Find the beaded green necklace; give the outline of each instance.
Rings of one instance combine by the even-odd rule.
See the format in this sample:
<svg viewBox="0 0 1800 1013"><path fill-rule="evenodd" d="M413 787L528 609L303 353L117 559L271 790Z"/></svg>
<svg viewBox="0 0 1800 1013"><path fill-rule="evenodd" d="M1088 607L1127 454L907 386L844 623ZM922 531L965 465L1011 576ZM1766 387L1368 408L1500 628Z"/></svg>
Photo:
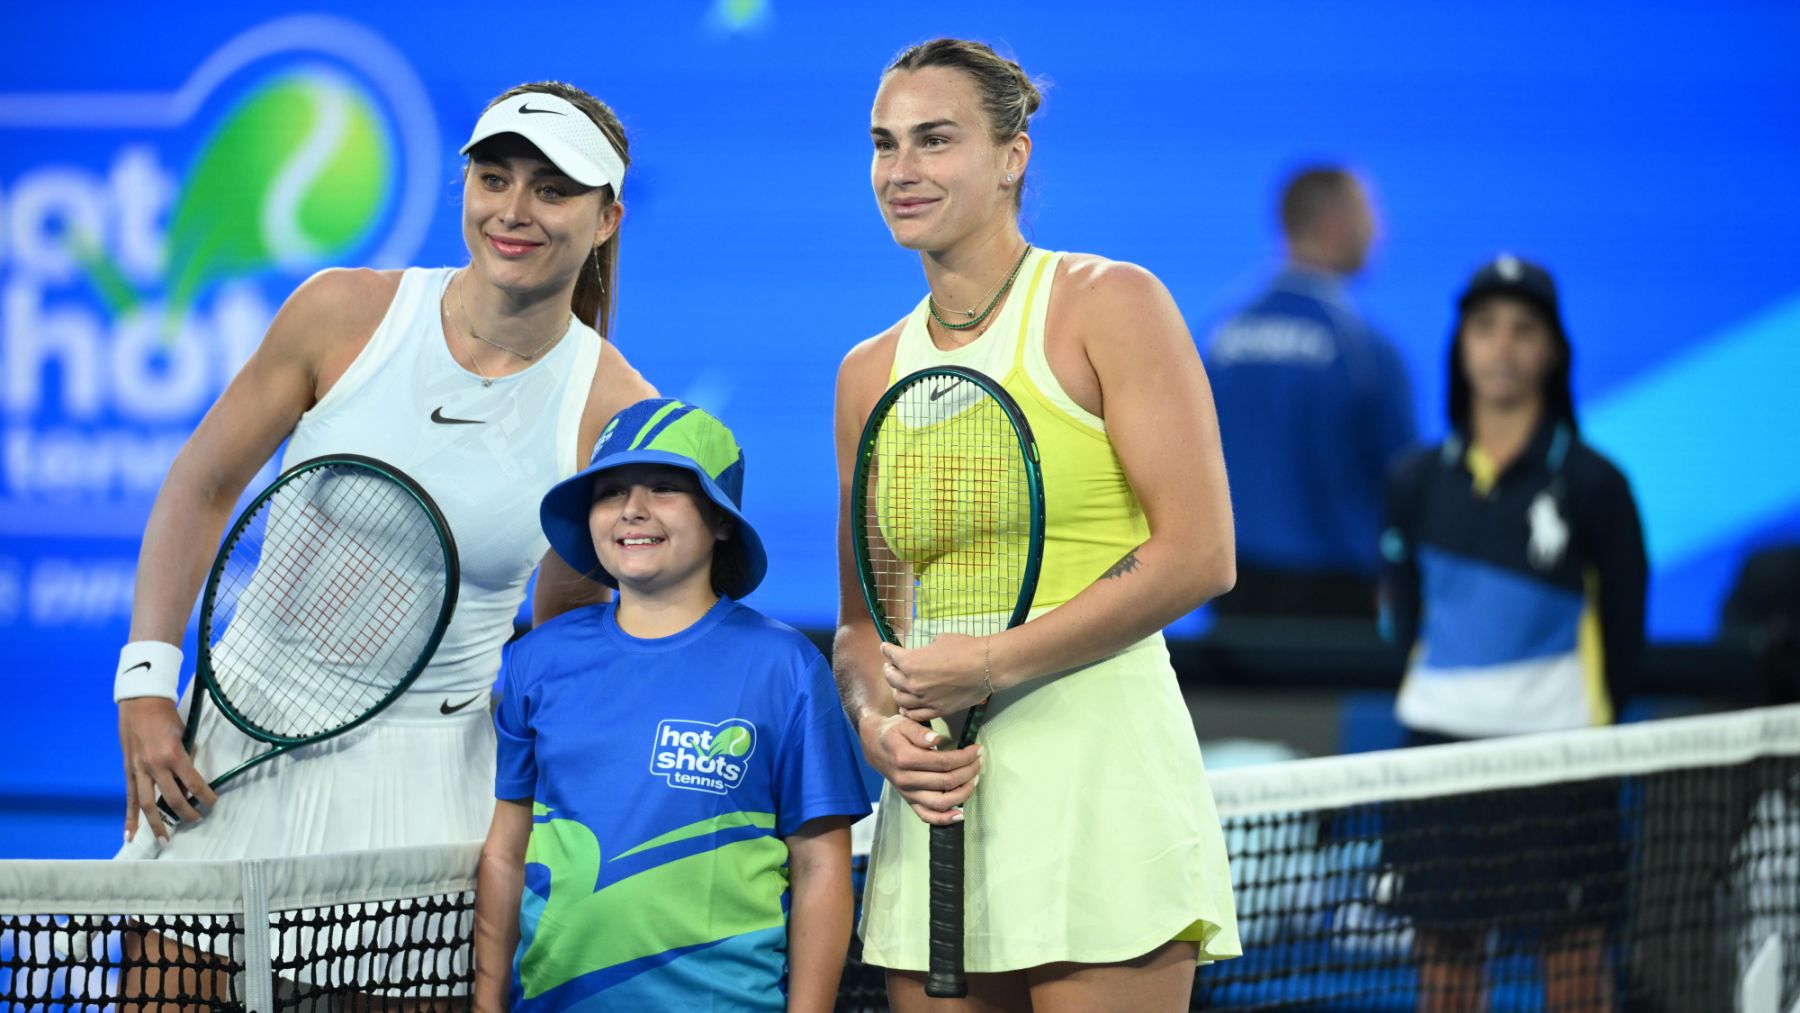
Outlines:
<svg viewBox="0 0 1800 1013"><path fill-rule="evenodd" d="M968 321L960 324L947 321L939 312L934 299L928 295L928 309L932 318L942 327L951 331L962 331L974 328L982 324L1008 292L1019 272L1026 258L1033 248L1031 244L1027 243L1024 250L1006 278L986 307L982 309L978 315L974 315L972 311L963 311L973 317Z"/></svg>

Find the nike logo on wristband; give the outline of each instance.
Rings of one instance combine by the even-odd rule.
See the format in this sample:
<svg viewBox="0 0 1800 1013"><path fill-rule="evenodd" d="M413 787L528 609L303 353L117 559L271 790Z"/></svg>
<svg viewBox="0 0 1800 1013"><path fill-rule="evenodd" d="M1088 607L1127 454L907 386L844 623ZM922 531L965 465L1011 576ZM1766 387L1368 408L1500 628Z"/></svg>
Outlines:
<svg viewBox="0 0 1800 1013"><path fill-rule="evenodd" d="M440 703L440 710L441 714L448 715L453 714L461 710L466 708L477 701L483 698L486 694L479 694L461 703L452 706L447 698Z"/></svg>
<svg viewBox="0 0 1800 1013"><path fill-rule="evenodd" d="M554 109L532 109L527 102L520 106L519 111L522 114L546 114L565 115L562 111Z"/></svg>
<svg viewBox="0 0 1800 1013"><path fill-rule="evenodd" d="M122 675L127 676L134 672L139 668L148 669L151 667L151 663L147 661L136 664L125 670Z"/></svg>
<svg viewBox="0 0 1800 1013"><path fill-rule="evenodd" d="M429 418L431 422L444 425L456 425L483 424L486 420L470 420L444 416L440 407L433 410Z"/></svg>

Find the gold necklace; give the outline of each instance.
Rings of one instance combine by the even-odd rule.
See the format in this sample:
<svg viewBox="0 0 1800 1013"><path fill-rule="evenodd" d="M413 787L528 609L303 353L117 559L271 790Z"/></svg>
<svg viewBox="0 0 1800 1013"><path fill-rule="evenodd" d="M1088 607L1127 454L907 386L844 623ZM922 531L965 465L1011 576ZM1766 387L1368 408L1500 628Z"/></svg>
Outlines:
<svg viewBox="0 0 1800 1013"><path fill-rule="evenodd" d="M527 362L532 361L560 338L567 328L566 323L563 330L554 334L530 353L522 352L482 336L475 329L463 299L459 286L456 291L459 309L463 317L468 335L478 341L510 353Z"/></svg>
<svg viewBox="0 0 1800 1013"><path fill-rule="evenodd" d="M477 358L472 354L470 360L470 364L471 368L481 380L482 385L485 389L491 387L493 380L479 369Z"/></svg>
<svg viewBox="0 0 1800 1013"><path fill-rule="evenodd" d="M972 308L955 312L959 312L967 319L974 318L978 311L976 307L980 307L991 296L995 294L997 289L1008 279L1004 275L997 278L996 282L974 302Z"/></svg>
<svg viewBox="0 0 1800 1013"><path fill-rule="evenodd" d="M970 319L962 323L950 323L940 314L934 298L928 294L928 310L932 318L945 330L955 332L977 328L988 318L1000 301L1010 289L1033 246L1027 243L1010 271L1003 279L991 301L977 314L973 311L956 311L965 313Z"/></svg>
<svg viewBox="0 0 1800 1013"><path fill-rule="evenodd" d="M469 362L470 369L479 377L484 388L490 388L493 380L480 370L477 357L472 350ZM443 315L447 320L448 314L443 295L440 299L440 309ZM452 351L453 360L454 362L454 352ZM448 292L444 293L447 297Z"/></svg>

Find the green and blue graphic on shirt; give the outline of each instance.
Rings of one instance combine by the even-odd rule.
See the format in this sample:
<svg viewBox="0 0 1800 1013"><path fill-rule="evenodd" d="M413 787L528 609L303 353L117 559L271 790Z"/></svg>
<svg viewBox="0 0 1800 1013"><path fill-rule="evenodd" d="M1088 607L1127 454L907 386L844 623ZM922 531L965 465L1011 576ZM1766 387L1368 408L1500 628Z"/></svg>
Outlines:
<svg viewBox="0 0 1800 1013"><path fill-rule="evenodd" d="M858 817L869 811L856 748L824 660L802 635L726 598L695 625L671 637L643 641L619 630L612 605L593 606L555 619L514 645L507 662L496 724L499 738L496 797L533 799L534 819L527 855L511 996L515 1010L783 1010L786 1004L787 836L810 820L828 816Z"/></svg>

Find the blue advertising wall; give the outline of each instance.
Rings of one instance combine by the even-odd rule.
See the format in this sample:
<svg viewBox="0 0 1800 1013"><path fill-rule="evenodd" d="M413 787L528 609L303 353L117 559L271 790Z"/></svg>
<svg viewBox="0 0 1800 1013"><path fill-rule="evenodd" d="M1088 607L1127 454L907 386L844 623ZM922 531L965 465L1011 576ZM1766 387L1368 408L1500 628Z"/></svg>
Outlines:
<svg viewBox="0 0 1800 1013"><path fill-rule="evenodd" d="M9 693L0 732L14 774L0 792L0 816L96 803L120 795L110 678L127 627L138 534L169 460L296 284L322 265L460 264L458 146L489 96L525 79L570 79L614 104L632 136L617 334L621 348L660 389L710 405L735 426L749 454L748 500L775 562L754 604L796 625L826 625L834 612L831 388L841 353L902 315L924 292L915 257L892 246L869 195L867 113L880 68L904 44L943 33L999 42L1050 85L1037 123L1024 225L1034 243L1141 262L1168 283L1198 337L1278 263L1272 207L1281 173L1304 159L1348 159L1371 178L1386 235L1355 297L1405 351L1426 435L1442 432L1443 351L1453 295L1474 265L1503 248L1550 263L1564 286L1586 431L1629 472L1645 514L1653 564L1652 635L1708 638L1733 570L1752 546L1800 536L1800 469L1790 445L1800 426L1800 274L1789 246L1800 225L1800 17L1791 4L1213 4L855 5L741 1L567 6L300 4L27 8L13 13L0 79L0 642ZM0 854L103 854L106 840L27 840L21 831L0 836Z"/></svg>

